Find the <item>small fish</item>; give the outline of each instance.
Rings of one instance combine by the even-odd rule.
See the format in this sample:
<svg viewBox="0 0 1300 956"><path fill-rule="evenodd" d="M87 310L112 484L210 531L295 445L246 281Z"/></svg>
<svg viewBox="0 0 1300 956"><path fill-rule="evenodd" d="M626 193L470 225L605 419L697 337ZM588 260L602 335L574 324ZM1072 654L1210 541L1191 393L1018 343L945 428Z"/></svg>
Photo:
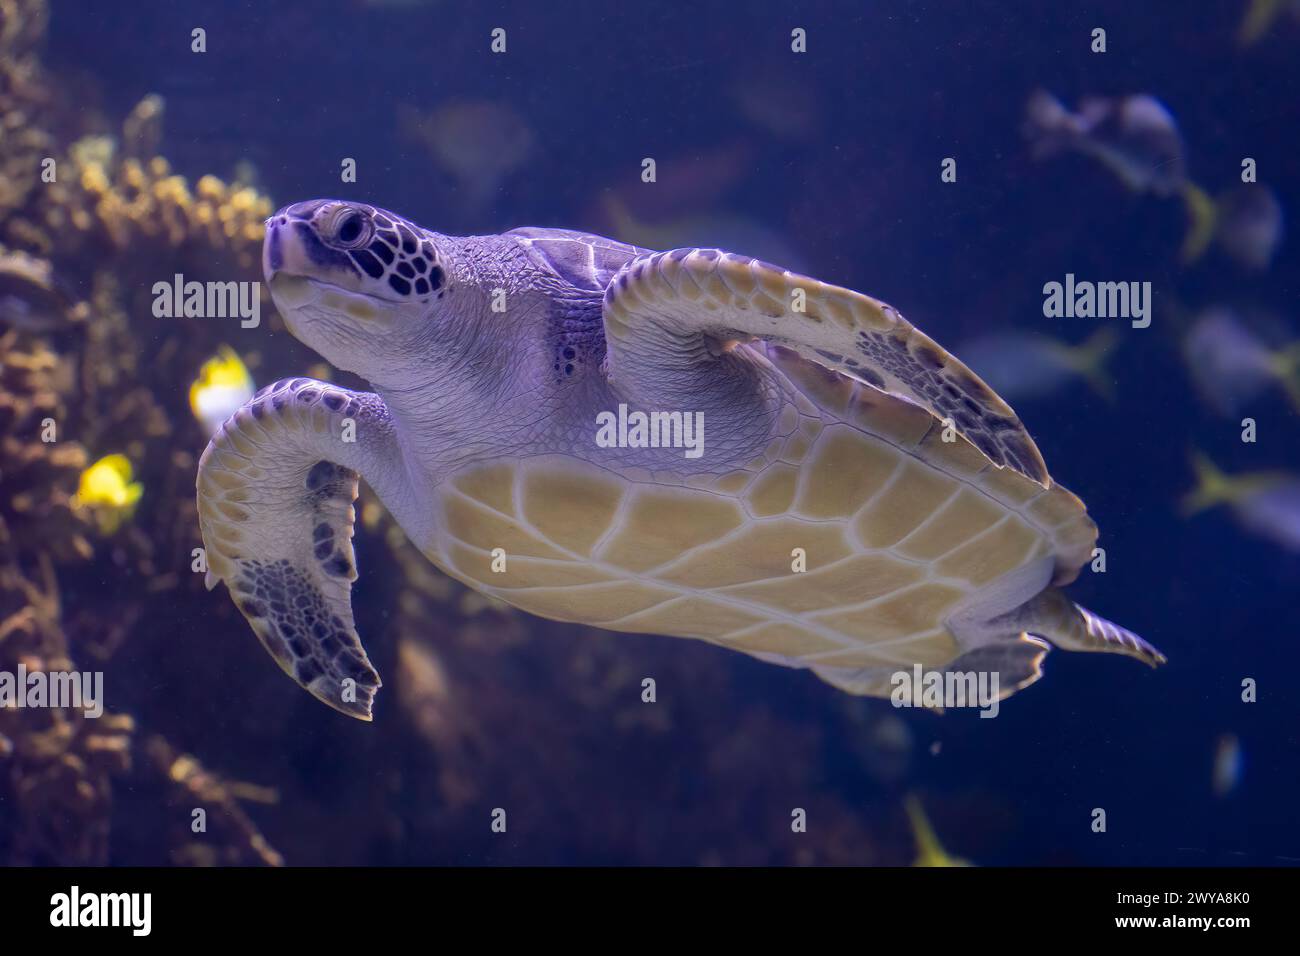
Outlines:
<svg viewBox="0 0 1300 956"><path fill-rule="evenodd" d="M21 253L0 253L0 323L22 331L41 334L56 330L68 324L74 303L72 297L54 277L50 263Z"/></svg>
<svg viewBox="0 0 1300 956"><path fill-rule="evenodd" d="M1188 211L1189 229L1179 256L1185 265L1200 259L1212 243L1217 243L1226 255L1244 269L1258 272L1267 270L1284 234L1284 213L1276 194L1270 187L1262 184L1242 184L1225 193L1216 201L1194 184L1187 183L1183 194Z"/></svg>
<svg viewBox="0 0 1300 956"><path fill-rule="evenodd" d="M636 219L625 205L611 193L604 198L604 211L611 224L611 231L618 240L653 249L670 249L686 247L713 247L726 249L771 262L778 262L793 271L804 271L802 258L783 237L756 222L738 216L723 214L687 217L660 222L646 222Z"/></svg>
<svg viewBox="0 0 1300 956"><path fill-rule="evenodd" d="M100 459L85 469L80 476L78 489L72 500L72 507L88 511L102 535L109 536L116 532L121 525L133 516L135 507L142 495L143 485L133 481L133 466L123 454L110 454Z"/></svg>
<svg viewBox="0 0 1300 956"><path fill-rule="evenodd" d="M1205 401L1218 414L1231 418L1272 385L1280 386L1296 409L1300 412L1300 343L1272 349L1245 326L1236 313L1226 308L1214 307L1203 312L1194 322L1183 343L1183 352L1194 384Z"/></svg>
<svg viewBox="0 0 1300 956"><path fill-rule="evenodd" d="M481 205L489 201L510 175L524 165L535 149L536 137L527 122L509 106L486 100L462 100L447 103L427 114L410 107L399 107L398 118L402 133L407 138L421 144L440 167L455 179L472 205Z"/></svg>
<svg viewBox="0 0 1300 956"><path fill-rule="evenodd" d="M207 360L200 369L198 376L189 389L190 409L209 434L213 434L235 411L252 398L256 390L254 383L244 363L232 349L224 345L219 348L217 355Z"/></svg>
<svg viewBox="0 0 1300 956"><path fill-rule="evenodd" d="M896 784L905 778L910 764L913 747L913 736L905 721L893 713L877 716L877 711L865 711L852 706L856 700L845 706L856 726L853 736L852 749L872 778L886 785Z"/></svg>
<svg viewBox="0 0 1300 956"><path fill-rule="evenodd" d="M772 69L770 64L764 64L763 68L739 77L731 89L731 96L742 116L758 128L781 140L792 142L805 142L817 134L822 126L822 111L815 89L807 84L798 74Z"/></svg>
<svg viewBox="0 0 1300 956"><path fill-rule="evenodd" d="M1217 738L1216 743L1212 775L1212 789L1215 796L1221 798L1226 796L1236 789L1240 781L1243 769L1243 755L1240 742L1236 734L1222 734Z"/></svg>
<svg viewBox="0 0 1300 956"><path fill-rule="evenodd" d="M1270 187L1260 184L1241 184L1220 198L1218 205L1216 240L1227 255L1244 268L1254 271L1264 271L1269 267L1283 235L1284 219L1282 207L1275 193Z"/></svg>
<svg viewBox="0 0 1300 956"><path fill-rule="evenodd" d="M1300 476L1278 471L1230 475L1223 473L1202 453L1194 452L1192 462L1197 484L1182 500L1181 509L1184 516L1189 517L1219 504L1228 506L1243 529L1252 534L1270 541L1290 551L1300 552Z"/></svg>
<svg viewBox="0 0 1300 956"><path fill-rule="evenodd" d="M912 866L917 867L968 867L973 865L969 861L949 855L939 842L917 798L909 795L905 798L904 805L911 824L917 848L917 856Z"/></svg>
<svg viewBox="0 0 1300 956"><path fill-rule="evenodd" d="M1176 121L1168 109L1155 98L1144 94L1113 98L1088 98L1081 101L1079 111L1071 114L1056 97L1040 89L1029 99L1025 132L1036 160L1069 150L1087 155L1100 162L1134 192L1148 192L1165 197L1178 195L1186 181L1184 146Z"/></svg>
<svg viewBox="0 0 1300 956"><path fill-rule="evenodd" d="M1244 48L1252 45L1268 33L1283 11L1289 11L1293 19L1300 19L1300 2L1296 0L1250 0L1238 30L1237 41L1239 47Z"/></svg>
<svg viewBox="0 0 1300 956"><path fill-rule="evenodd" d="M1114 400L1114 382L1105 371L1105 364L1118 345L1120 335L1113 328L1103 327L1081 345L1070 345L1044 335L1011 331L993 332L968 342L956 351L995 391L1009 399L1044 397L1078 379L1084 380L1103 398Z"/></svg>

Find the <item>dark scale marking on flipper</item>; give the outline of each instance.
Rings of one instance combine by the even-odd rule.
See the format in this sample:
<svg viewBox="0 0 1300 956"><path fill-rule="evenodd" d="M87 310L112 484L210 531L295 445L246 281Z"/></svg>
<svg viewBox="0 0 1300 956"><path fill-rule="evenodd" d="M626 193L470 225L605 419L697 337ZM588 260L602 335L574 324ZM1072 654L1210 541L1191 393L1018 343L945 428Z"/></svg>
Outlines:
<svg viewBox="0 0 1300 956"><path fill-rule="evenodd" d="M318 462L308 470L305 480L305 485L308 490L313 492L323 490L337 482L340 476L340 472L344 470L332 462L323 460Z"/></svg>
<svg viewBox="0 0 1300 956"><path fill-rule="evenodd" d="M352 566L348 559L342 553L337 553L323 562L323 567L327 574L340 577L345 577L351 574L353 570Z"/></svg>
<svg viewBox="0 0 1300 956"><path fill-rule="evenodd" d="M951 368L935 347L923 342L909 346L905 340L893 333L859 331L856 343L862 354L924 399L938 417L952 419L971 443L997 465L1011 467L1035 480L1044 481L1048 476L1024 436L1023 426L1017 417L996 411L1004 405L994 393L961 367ZM878 387L888 390L888 381L883 381Z"/></svg>
<svg viewBox="0 0 1300 956"><path fill-rule="evenodd" d="M932 347L923 344L914 347L911 351L912 355L917 358L922 365L930 369L939 369L944 368L946 363L941 355Z"/></svg>
<svg viewBox="0 0 1300 956"><path fill-rule="evenodd" d="M299 660L295 666L295 677L302 685L308 685L318 677L323 675L322 669L312 661L308 660Z"/></svg>
<svg viewBox="0 0 1300 956"><path fill-rule="evenodd" d="M240 584L265 597L258 601L245 601L241 606L268 651L295 679L331 704L350 713L367 716L374 693L380 685L378 675L369 663L357 638L337 615L331 612L319 588L309 575L286 559L271 561L244 560L240 562ZM357 703L345 702L342 697L342 680L346 678L355 681ZM348 564L341 554L337 558Z"/></svg>
<svg viewBox="0 0 1300 956"><path fill-rule="evenodd" d="M858 369L858 373L862 379L872 386L883 390L886 386L885 379L872 369L864 366Z"/></svg>

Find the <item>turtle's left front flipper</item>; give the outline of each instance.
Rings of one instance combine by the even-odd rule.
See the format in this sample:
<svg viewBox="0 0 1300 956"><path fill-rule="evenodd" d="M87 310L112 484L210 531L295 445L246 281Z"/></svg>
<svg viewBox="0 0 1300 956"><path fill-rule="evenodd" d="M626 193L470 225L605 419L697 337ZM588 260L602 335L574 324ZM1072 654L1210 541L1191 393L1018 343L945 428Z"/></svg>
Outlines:
<svg viewBox="0 0 1300 956"><path fill-rule="evenodd" d="M756 260L711 249L679 249L639 256L624 266L606 288L603 309L611 381L633 392L637 383L667 383L681 370L665 364L698 364L714 353L706 341L759 339L792 349L805 358L922 406L939 419L951 419L956 429L998 466L1009 467L1046 486L1051 483L1041 454L1014 411L975 374L889 306L870 297Z"/></svg>
<svg viewBox="0 0 1300 956"><path fill-rule="evenodd" d="M357 575L351 539L359 473L391 508L410 497L387 408L379 397L299 377L269 385L232 416L212 438L200 461L197 480L198 509L208 568L209 589L222 579L260 640L284 671L320 700L351 716L369 721L374 694L381 682L356 634L350 600L351 586Z"/></svg>

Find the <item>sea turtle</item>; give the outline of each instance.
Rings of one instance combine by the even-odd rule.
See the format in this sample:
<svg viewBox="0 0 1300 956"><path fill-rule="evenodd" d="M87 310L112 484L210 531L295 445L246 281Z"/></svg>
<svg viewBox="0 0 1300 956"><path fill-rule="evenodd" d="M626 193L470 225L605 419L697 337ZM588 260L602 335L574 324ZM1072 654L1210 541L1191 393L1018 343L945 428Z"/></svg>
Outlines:
<svg viewBox="0 0 1300 956"><path fill-rule="evenodd" d="M357 574L351 540L359 476L364 477L421 552L453 578L535 615L615 630L692 637L815 674L849 693L890 697L893 674L921 665L933 672L997 671L1002 697L1038 678L1048 646L1126 654L1154 665L1165 659L1139 637L1071 603L1061 590L1090 558L1097 532L1079 499L1051 479L1038 449L1013 411L966 367L881 301L716 248L655 252L573 230L529 228L473 238L438 235L386 210L351 201L315 200L288 206L267 220L263 271L288 330L334 364L374 383L370 393L300 377L269 384L221 426L201 458L196 485L210 588L222 579L265 647L291 677L330 707L368 720L379 681L354 628L349 592Z"/></svg>

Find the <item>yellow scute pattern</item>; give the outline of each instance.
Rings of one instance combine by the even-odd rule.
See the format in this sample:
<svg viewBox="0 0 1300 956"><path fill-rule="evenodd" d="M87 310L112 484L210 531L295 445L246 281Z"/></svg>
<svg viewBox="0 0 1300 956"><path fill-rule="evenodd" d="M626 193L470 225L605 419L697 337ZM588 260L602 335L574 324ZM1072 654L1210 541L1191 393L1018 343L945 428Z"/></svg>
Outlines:
<svg viewBox="0 0 1300 956"><path fill-rule="evenodd" d="M597 556L599 560L633 571L644 571L673 560L692 548L715 541L739 527L746 518L737 500L683 489L640 488L621 519L619 528Z"/></svg>
<svg viewBox="0 0 1300 956"><path fill-rule="evenodd" d="M537 459L493 463L459 475L442 492L443 533L430 556L456 576L532 614L619 630L694 637L753 654L821 667L866 667L909 663L941 665L960 651L944 624L953 608L983 585L1050 549L1050 539L985 489L967 484L873 437L838 424L815 434L801 469L776 460L750 478L738 471L677 488L619 477L602 469L565 460ZM506 571L494 571L490 555L496 547L506 552Z"/></svg>

